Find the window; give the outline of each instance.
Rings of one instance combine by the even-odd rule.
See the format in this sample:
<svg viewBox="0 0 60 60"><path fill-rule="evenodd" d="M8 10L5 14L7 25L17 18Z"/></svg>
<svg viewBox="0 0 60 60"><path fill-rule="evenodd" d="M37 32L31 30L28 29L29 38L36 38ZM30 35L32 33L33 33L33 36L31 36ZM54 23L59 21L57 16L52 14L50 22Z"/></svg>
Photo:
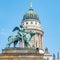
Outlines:
<svg viewBox="0 0 60 60"><path fill-rule="evenodd" d="M37 25L37 21L35 24Z"/></svg>
<svg viewBox="0 0 60 60"><path fill-rule="evenodd" d="M46 59L49 60L49 58Z"/></svg>
<svg viewBox="0 0 60 60"><path fill-rule="evenodd" d="M33 24L33 22L30 23Z"/></svg>
<svg viewBox="0 0 60 60"><path fill-rule="evenodd" d="M25 23L28 24L28 22Z"/></svg>
<svg viewBox="0 0 60 60"><path fill-rule="evenodd" d="M24 23L23 24L24 26Z"/></svg>

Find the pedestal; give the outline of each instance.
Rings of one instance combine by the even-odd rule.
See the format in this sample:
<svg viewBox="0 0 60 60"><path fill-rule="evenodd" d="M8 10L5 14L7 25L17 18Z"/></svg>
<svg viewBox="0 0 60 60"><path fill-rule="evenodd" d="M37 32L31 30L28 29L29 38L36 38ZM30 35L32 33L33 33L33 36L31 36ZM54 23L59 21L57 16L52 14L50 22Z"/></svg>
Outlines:
<svg viewBox="0 0 60 60"><path fill-rule="evenodd" d="M24 48L7 48L9 49L4 49L2 50L2 54L0 54L0 60L39 60L43 59L44 54L37 53L39 52L35 50L37 49Z"/></svg>

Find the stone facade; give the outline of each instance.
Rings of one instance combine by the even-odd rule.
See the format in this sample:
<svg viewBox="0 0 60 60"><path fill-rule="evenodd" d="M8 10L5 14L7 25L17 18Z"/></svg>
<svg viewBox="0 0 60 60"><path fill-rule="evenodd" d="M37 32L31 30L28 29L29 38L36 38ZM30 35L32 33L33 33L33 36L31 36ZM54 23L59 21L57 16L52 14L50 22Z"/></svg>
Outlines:
<svg viewBox="0 0 60 60"><path fill-rule="evenodd" d="M36 31L36 32L35 36L33 36L30 42L31 42L32 46L36 48L43 49L43 35L44 33L40 26L40 24L39 20L31 19L27 19L22 21L22 25L27 28L28 31L32 31L30 30Z"/></svg>
<svg viewBox="0 0 60 60"><path fill-rule="evenodd" d="M46 60L52 60L52 54L49 53L48 48L45 49L44 58Z"/></svg>
<svg viewBox="0 0 60 60"><path fill-rule="evenodd" d="M1 55L0 56L0 60L42 60L43 59L42 55L38 54L3 54Z"/></svg>

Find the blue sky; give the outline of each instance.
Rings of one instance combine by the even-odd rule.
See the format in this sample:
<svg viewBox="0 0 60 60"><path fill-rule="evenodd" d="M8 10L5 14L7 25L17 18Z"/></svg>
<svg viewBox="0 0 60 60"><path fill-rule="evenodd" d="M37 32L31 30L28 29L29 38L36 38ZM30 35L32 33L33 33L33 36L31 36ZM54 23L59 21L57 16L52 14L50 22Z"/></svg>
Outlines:
<svg viewBox="0 0 60 60"><path fill-rule="evenodd" d="M48 47L49 51L52 53L57 53L59 51L60 53L60 45L59 47L60 43L60 0L0 0L0 51L1 53L2 49L4 49L8 41L8 36L15 34L12 32L12 31L15 26L19 26L20 25L23 18L24 13L30 8L29 5L31 1L33 5L33 9L36 11L37 11L38 14L40 19L41 25L42 28L44 32L44 37L43 35L44 39L44 48Z"/></svg>

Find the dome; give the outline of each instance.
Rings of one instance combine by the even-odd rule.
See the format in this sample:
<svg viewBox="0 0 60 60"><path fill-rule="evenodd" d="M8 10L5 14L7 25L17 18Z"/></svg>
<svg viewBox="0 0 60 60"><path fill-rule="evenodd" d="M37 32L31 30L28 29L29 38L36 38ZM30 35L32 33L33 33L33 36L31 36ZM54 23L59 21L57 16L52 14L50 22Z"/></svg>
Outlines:
<svg viewBox="0 0 60 60"><path fill-rule="evenodd" d="M38 15L34 10L34 9L30 8L25 14L24 13L23 20L28 19L34 19L39 20L39 16Z"/></svg>

